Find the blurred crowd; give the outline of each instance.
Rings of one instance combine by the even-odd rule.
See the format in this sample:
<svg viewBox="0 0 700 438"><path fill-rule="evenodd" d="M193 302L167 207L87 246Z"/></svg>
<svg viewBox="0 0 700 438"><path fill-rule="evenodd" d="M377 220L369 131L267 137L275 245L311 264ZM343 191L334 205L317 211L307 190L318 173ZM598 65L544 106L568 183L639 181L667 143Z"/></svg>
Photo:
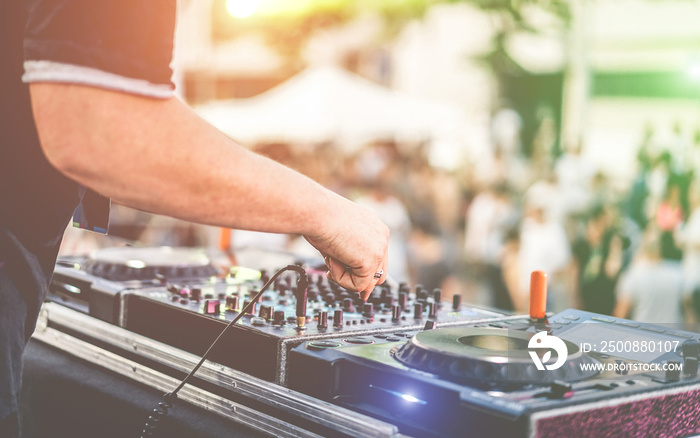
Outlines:
<svg viewBox="0 0 700 438"><path fill-rule="evenodd" d="M647 322L668 323L693 322L700 307L700 181L700 131L684 132L680 125L668 129L671 135L658 135L650 124L642 135L635 163L620 163L620 167L635 166L635 176L630 182L607 174L586 159L580 143L557 146L553 123L541 123L528 154L524 154L520 139L521 122L517 112L504 107L492 116L492 144L488 156L467 162L450 171L429 165L427 143L374 142L359 150L344 152L332 143L307 148L283 144L257 145L255 150L304 173L324 185L376 211L391 229L389 277L397 282L405 281L431 289L442 288L445 297L461 293L465 302L521 313L527 313L530 272L543 269L548 275L548 310L556 312L570 307ZM139 212L122 212L115 225L125 237L156 245L210 245L218 237L193 225L169 224L168 219L135 217ZM304 241L296 237L233 232L232 247L253 245L304 253Z"/></svg>
<svg viewBox="0 0 700 438"><path fill-rule="evenodd" d="M493 136L492 163L483 167L481 172L489 176L466 188L468 203L465 213L465 231L462 258L465 275L481 279L493 306L523 313L527 311L529 292L529 275L534 270L545 270L549 279L548 311L558 311L570 307L647 322L666 323L695 322L700 284L700 187L696 177L700 172L700 131L685 136L679 124L668 129L670 135L657 133L652 125L648 125L642 135L635 163L617 163L620 169L635 166L635 176L630 182L605 173L584 157L581 143L567 144L558 155L551 141L539 142L536 135L531 156L525 157L520 153L516 138L499 142L497 136Z"/></svg>
<svg viewBox="0 0 700 438"><path fill-rule="evenodd" d="M628 181L606 174L583 156L581 143L564 145L560 154L554 146L556 136L546 131L554 128L543 124L535 137L531 155L525 155L519 142L517 113L507 109L493 116L494 138L489 156L449 172L429 166L424 145L399 145L392 142L377 142L354 154L339 156L332 146L298 156L288 163L337 191L377 211L392 230L390 276L430 288L441 287L446 295L463 294L466 301L522 313L527 312L530 274L533 270L546 270L549 280L548 311L558 311L570 307L647 322L672 323L695 320L700 282L700 186L694 176L700 174L700 134L684 135L680 124L667 130L671 135L656 133L650 124L642 135L635 163L620 163L621 167L635 166L635 177Z"/></svg>

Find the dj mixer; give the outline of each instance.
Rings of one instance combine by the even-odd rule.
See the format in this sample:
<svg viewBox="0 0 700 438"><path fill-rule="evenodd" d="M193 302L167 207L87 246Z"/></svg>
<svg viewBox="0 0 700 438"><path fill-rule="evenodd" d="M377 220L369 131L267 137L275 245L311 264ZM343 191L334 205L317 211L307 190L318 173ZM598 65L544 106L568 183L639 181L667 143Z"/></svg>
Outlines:
<svg viewBox="0 0 700 438"><path fill-rule="evenodd" d="M54 274L50 299L151 338L195 354L201 354L231 320L237 316L259 290L271 273L236 266L222 273L209 263L206 254L202 250L177 248L127 248L102 249L85 258L62 259ZM406 284L377 287L366 303L356 293L348 291L327 279L324 272L308 269L309 286L305 292L305 325L297 326L298 297L295 288L297 273L280 276L224 338L220 347L211 352L211 360L266 380L284 384L286 380L286 357L291 348L307 340L345 338L420 329L427 324L446 326L507 318L503 313L460 304L459 296L450 303L443 302L440 289L429 291L419 285L412 289ZM236 345L238 350L226 347Z"/></svg>
<svg viewBox="0 0 700 438"><path fill-rule="evenodd" d="M213 362L311 397L397 426L402 436L433 437L683 437L700 434L700 380L698 373L700 334L669 327L647 324L575 310L545 315L543 298L534 294L537 309L529 315L511 315L462 304L458 299L443 302L442 291L405 284L378 286L365 303L355 294L329 281L323 272L304 265L308 287L296 271L280 275L257 300L253 299L273 272L242 267L217 269L202 250L175 248L109 248L85 257L61 258L51 285L50 300L155 341L200 356L223 329L251 303L249 310L224 336L208 357Z"/></svg>

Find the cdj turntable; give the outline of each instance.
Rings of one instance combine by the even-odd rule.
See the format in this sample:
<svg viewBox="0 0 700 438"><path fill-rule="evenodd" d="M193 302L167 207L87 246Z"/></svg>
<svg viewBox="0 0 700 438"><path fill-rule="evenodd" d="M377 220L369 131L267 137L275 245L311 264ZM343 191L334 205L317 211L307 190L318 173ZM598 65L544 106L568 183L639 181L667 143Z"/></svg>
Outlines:
<svg viewBox="0 0 700 438"><path fill-rule="evenodd" d="M348 338L329 341L308 341L290 352L288 386L292 389L397 424L402 433L424 437L684 437L700 433L700 380L698 376L699 334L573 310L568 310L545 319L524 318L420 331L409 330L360 338Z"/></svg>
<svg viewBox="0 0 700 438"><path fill-rule="evenodd" d="M213 266L204 251L197 249L175 248L125 248L102 249L86 257L63 258L57 267L50 289L51 300L177 348L200 355L232 319L236 317L269 278L268 271L240 267L220 270ZM462 305L458 297L451 302L443 302L440 289L429 291L417 284L413 289L407 284L378 286L365 303L357 295L328 280L324 272L307 269L309 285L301 296L296 289L296 274L281 275L225 337L221 345L211 352L211 360L266 380L284 384L287 377L287 355L292 348L307 340L325 340L366 336L422 329L426 324L459 325L476 321L490 321L510 318L502 313ZM297 323L301 299L306 322L301 327ZM232 344L246 354L235 353Z"/></svg>
<svg viewBox="0 0 700 438"><path fill-rule="evenodd" d="M48 299L110 323L121 325L121 318L123 311L121 304L122 295L131 290L164 285L169 281L192 281L209 278L220 274L220 270L212 265L206 253L202 249L159 247L146 248L124 247L99 249L88 256L66 256L59 258L49 288Z"/></svg>

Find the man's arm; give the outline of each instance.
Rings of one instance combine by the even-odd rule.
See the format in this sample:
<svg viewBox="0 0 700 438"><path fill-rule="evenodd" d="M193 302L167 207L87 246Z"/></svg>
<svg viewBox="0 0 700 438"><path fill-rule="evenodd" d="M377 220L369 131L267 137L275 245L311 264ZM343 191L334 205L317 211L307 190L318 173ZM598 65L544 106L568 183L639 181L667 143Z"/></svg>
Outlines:
<svg viewBox="0 0 700 438"><path fill-rule="evenodd" d="M389 230L373 213L324 188L303 175L241 147L196 115L186 104L175 98L160 100L86 86L55 83L32 83L30 87L34 114L42 147L49 161L67 176L120 203L136 208L195 222L232 228L283 233L301 234L329 260L331 278L346 287L361 291L365 298L377 282L373 277L375 272L387 268L386 252ZM350 276L345 266L353 267Z"/></svg>
<svg viewBox="0 0 700 438"><path fill-rule="evenodd" d="M629 318L630 316L632 306L629 297L625 296L617 299L617 301L613 312L613 316L620 318Z"/></svg>
<svg viewBox="0 0 700 438"><path fill-rule="evenodd" d="M616 288L616 304L612 315L619 318L630 318L633 306L633 293L636 289L632 283L632 279L630 276L629 270L627 273L623 274Z"/></svg>

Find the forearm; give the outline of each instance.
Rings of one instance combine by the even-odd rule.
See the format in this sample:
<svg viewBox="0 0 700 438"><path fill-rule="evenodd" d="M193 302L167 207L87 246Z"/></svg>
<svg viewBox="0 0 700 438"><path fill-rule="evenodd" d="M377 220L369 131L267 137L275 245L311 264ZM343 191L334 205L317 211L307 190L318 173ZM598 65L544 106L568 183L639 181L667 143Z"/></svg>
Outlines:
<svg viewBox="0 0 700 438"><path fill-rule="evenodd" d="M345 287L358 291L365 300L376 284L384 282L387 265L388 229L375 214L322 187L306 177L273 161L246 150L194 114L185 104L176 99L159 100L76 85L34 83L30 86L34 115L42 147L49 161L67 176L125 205L190 221L218 226L268 232L301 234L324 255L332 279Z"/></svg>
<svg viewBox="0 0 700 438"><path fill-rule="evenodd" d="M234 228L311 235L321 228L318 220L337 211L338 204L347 202L304 176L241 147L194 114L186 105L176 99L161 100L145 98L88 87L56 84L32 84L31 89L35 116L43 148L50 161L66 175L125 205L190 221Z"/></svg>
<svg viewBox="0 0 700 438"><path fill-rule="evenodd" d="M625 297L618 297L616 305L613 312L613 316L620 318L627 318L630 316L631 304L630 300Z"/></svg>

